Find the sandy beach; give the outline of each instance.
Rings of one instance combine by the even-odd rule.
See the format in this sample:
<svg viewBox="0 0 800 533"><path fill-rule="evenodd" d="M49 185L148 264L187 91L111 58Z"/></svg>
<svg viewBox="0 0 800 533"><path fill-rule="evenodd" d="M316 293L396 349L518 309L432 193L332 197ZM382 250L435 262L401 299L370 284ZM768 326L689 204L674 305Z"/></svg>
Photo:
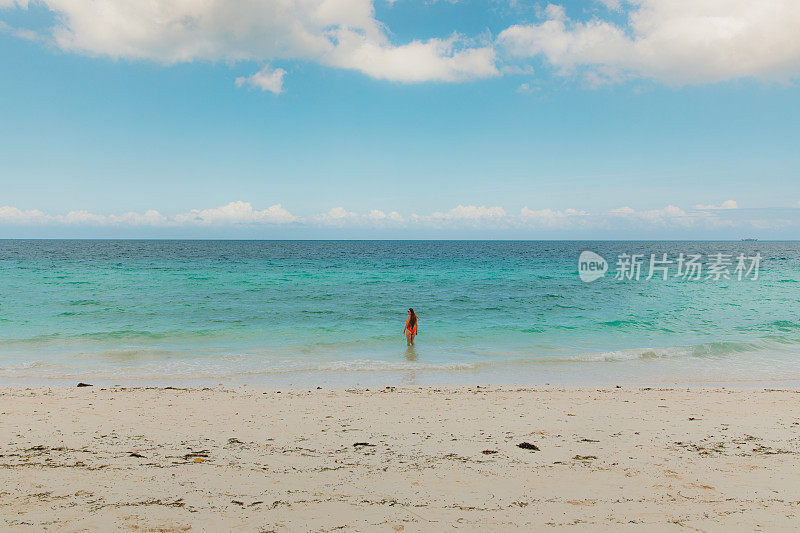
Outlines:
<svg viewBox="0 0 800 533"><path fill-rule="evenodd" d="M800 396L797 391L760 389L547 388L525 389L468 387L415 389L307 390L108 388L94 387L0 388L1 440L0 528L6 531L109 531L379 531L508 530L572 526L571 530L786 530L800 524Z"/></svg>

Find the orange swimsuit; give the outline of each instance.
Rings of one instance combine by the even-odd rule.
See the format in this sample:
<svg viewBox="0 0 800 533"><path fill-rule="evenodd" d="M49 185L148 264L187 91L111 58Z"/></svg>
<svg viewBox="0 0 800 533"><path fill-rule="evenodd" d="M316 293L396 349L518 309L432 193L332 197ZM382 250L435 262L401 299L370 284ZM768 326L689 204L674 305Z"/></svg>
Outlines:
<svg viewBox="0 0 800 533"><path fill-rule="evenodd" d="M412 334L412 335L416 335L417 329L416 323L413 327L413 330L412 328L408 326L406 327L406 331Z"/></svg>

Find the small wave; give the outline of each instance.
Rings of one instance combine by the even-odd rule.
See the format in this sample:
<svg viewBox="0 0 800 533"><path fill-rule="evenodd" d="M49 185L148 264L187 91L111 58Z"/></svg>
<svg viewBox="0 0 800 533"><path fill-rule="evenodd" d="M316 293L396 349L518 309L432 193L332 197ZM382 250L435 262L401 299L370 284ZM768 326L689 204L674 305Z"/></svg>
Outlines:
<svg viewBox="0 0 800 533"><path fill-rule="evenodd" d="M532 326L530 327L524 328L520 330L521 332L526 333L542 333L546 331L543 327Z"/></svg>
<svg viewBox="0 0 800 533"><path fill-rule="evenodd" d="M68 301L69 305L76 306L88 306L101 305L100 301L89 299L81 299L79 300L74 300Z"/></svg>
<svg viewBox="0 0 800 533"><path fill-rule="evenodd" d="M800 331L800 322L796 322L788 320L777 320L761 324L746 326L736 326L732 329L743 332L760 331L772 333L788 333Z"/></svg>
<svg viewBox="0 0 800 533"><path fill-rule="evenodd" d="M684 357L689 355L690 351L682 347L675 347L671 348L657 348L627 349L577 355L566 358L572 361L603 362L627 361L655 359L671 357Z"/></svg>
<svg viewBox="0 0 800 533"><path fill-rule="evenodd" d="M762 350L767 347L763 344L748 342L716 342L714 343L703 343L692 347L691 355L695 357L712 356L722 356L743 353L754 352Z"/></svg>
<svg viewBox="0 0 800 533"><path fill-rule="evenodd" d="M18 363L12 363L6 362L0 365L0 377L14 378L23 377L38 377L59 372L63 370L63 366L53 362L36 360L34 361L26 361Z"/></svg>
<svg viewBox="0 0 800 533"><path fill-rule="evenodd" d="M128 329L119 330L86 332L77 334L57 333L43 334L25 338L13 338L3 341L7 345L46 345L56 342L61 343L71 341L93 341L97 342L110 341L143 342L159 340L176 340L183 339L204 338L227 334L230 331L219 329L175 330L163 331L156 331Z"/></svg>
<svg viewBox="0 0 800 533"><path fill-rule="evenodd" d="M800 322L795 322L784 320L779 320L767 324L767 327L771 327L780 331L795 330L800 329Z"/></svg>
<svg viewBox="0 0 800 533"><path fill-rule="evenodd" d="M299 361L283 360L278 364L271 364L262 368L239 372L243 375L296 372L349 372L360 371L367 372L374 371L445 370L465 370L472 369L479 365L475 362L429 363L414 361L383 360L373 359L355 359L353 360L339 360L326 362L318 361Z"/></svg>
<svg viewBox="0 0 800 533"><path fill-rule="evenodd" d="M770 334L772 335L767 335L762 338L766 341L777 343L784 345L793 345L798 344L798 339L794 338L783 335L777 334Z"/></svg>
<svg viewBox="0 0 800 533"><path fill-rule="evenodd" d="M358 372L459 371L476 369L479 364L466 362L457 363L398 360L363 359L326 361L307 358L284 358L265 360L255 360L251 357L229 356L221 358L205 359L175 357L164 361L159 354L148 354L155 357L151 360L138 359L135 365L126 364L126 357L141 357L143 353L129 354L119 352L115 354L105 353L104 357L122 357L116 361L104 361L104 363L121 363L95 366L74 365L63 361L56 362L34 361L0 366L0 378L38 378L81 379L89 375L94 379L140 379L144 380L159 379L210 379L255 376L284 375L316 372L346 374Z"/></svg>
<svg viewBox="0 0 800 533"><path fill-rule="evenodd" d="M623 361L689 357L719 357L737 354L763 351L766 347L762 344L743 342L713 342L693 345L653 348L639 348L583 354L569 357L569 359L577 361Z"/></svg>
<svg viewBox="0 0 800 533"><path fill-rule="evenodd" d="M203 354L195 352L189 352L154 349L115 349L98 352L85 352L74 355L72 358L78 360L99 360L105 362L119 362L158 361L181 358L189 358L198 359L205 355L213 356L217 354Z"/></svg>
<svg viewBox="0 0 800 533"><path fill-rule="evenodd" d="M602 326L614 328L636 328L643 327L648 328L652 327L653 323L649 321L643 321L631 319L619 319L617 320L599 322L598 324Z"/></svg>
<svg viewBox="0 0 800 533"><path fill-rule="evenodd" d="M76 335L74 337L85 339L100 340L119 340L123 339L127 340L134 339L162 339L171 336L171 333L154 332L146 330L114 330L116 331L96 332L89 332Z"/></svg>
<svg viewBox="0 0 800 533"><path fill-rule="evenodd" d="M542 299L562 299L566 298L563 295L554 293L548 293L541 296Z"/></svg>

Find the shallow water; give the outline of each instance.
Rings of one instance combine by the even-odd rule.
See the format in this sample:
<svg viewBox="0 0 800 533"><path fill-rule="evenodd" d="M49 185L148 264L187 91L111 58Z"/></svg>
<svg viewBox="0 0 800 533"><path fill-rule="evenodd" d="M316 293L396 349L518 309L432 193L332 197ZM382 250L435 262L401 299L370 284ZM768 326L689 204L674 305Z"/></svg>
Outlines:
<svg viewBox="0 0 800 533"><path fill-rule="evenodd" d="M614 381L800 380L800 242L318 241L128 241L0 240L0 378L7 382L92 380L111 383L342 383L606 383ZM690 281L674 276L645 280L650 254L674 259L681 254L731 254L731 279ZM578 279L578 255L588 248L608 260L612 272L591 284ZM640 280L614 280L615 264L620 253L645 255ZM737 254L754 255L762 255L758 279L737 280L733 270ZM412 305L420 315L418 346L408 351L402 331L407 310Z"/></svg>

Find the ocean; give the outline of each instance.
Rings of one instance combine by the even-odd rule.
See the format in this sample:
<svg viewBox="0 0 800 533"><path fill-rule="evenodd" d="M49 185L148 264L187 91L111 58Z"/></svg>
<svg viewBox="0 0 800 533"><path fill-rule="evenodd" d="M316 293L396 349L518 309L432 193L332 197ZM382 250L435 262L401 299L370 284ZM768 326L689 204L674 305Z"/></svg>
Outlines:
<svg viewBox="0 0 800 533"><path fill-rule="evenodd" d="M0 381L7 383L182 385L357 386L456 384L575 384L784 382L800 378L800 242L388 241L5 240L0 242ZM606 275L590 282L581 281L578 259L586 249L607 261ZM403 326L409 306L419 314L419 333L414 348L406 348ZM699 256L700 271L689 277L681 256ZM663 267L647 280L653 257ZM640 267L639 277L626 260Z"/></svg>

